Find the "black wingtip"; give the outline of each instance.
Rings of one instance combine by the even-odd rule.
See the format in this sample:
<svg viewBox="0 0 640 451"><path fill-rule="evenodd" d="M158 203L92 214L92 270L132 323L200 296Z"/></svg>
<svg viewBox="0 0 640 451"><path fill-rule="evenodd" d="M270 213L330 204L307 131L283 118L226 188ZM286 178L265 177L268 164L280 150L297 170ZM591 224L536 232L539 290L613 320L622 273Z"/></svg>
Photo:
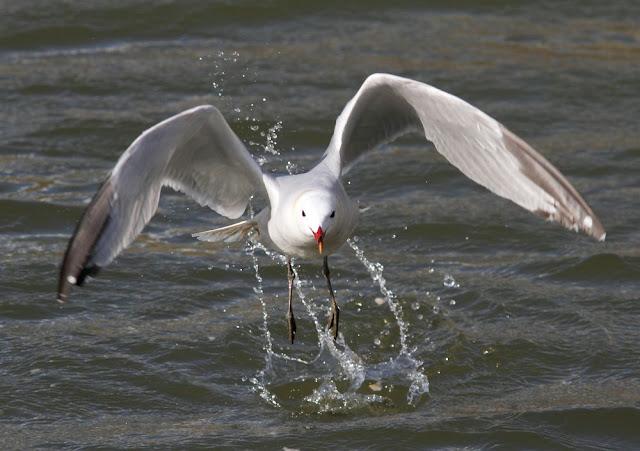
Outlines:
<svg viewBox="0 0 640 451"><path fill-rule="evenodd" d="M67 302L72 285L82 285L87 277L96 275L100 268L89 261L94 248L108 222L113 194L113 186L109 178L100 188L81 217L70 240L65 253L60 271L58 286L57 301L62 304Z"/></svg>
<svg viewBox="0 0 640 451"><path fill-rule="evenodd" d="M87 277L95 277L100 271L101 269L102 268L96 265L91 265L93 266L88 266L83 268L78 277L76 284L78 286L83 286Z"/></svg>

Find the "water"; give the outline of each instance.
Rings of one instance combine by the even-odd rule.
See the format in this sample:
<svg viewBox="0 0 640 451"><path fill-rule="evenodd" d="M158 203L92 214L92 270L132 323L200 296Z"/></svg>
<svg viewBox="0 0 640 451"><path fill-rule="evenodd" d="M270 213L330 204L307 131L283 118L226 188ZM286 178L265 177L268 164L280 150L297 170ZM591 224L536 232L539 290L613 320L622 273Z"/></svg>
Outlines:
<svg viewBox="0 0 640 451"><path fill-rule="evenodd" d="M322 6L300 2L144 2L124 0L115 2L4 2L0 7L0 289L0 443L2 448L155 447L334 448L488 448L499 445L517 448L637 448L640 444L640 331L640 193L639 172L640 8L637 2L423 2L324 2ZM298 337L293 347L286 342L286 272L281 257L256 245L218 246L194 241L189 234L228 223L180 195L167 190L157 215L136 243L85 288L74 290L69 305L54 302L58 265L79 214L122 151L146 127L178 111L204 102L217 105L266 170L298 172L309 168L328 144L335 118L368 74L379 70L425 81L470 100L526 139L558 166L584 195L607 227L607 242L599 243L543 222L470 183L417 137L404 139L362 161L348 174L348 191L362 203L362 222L355 237L329 260L341 313L341 336L335 344L323 331L329 304L320 261L296 261L296 302Z"/></svg>

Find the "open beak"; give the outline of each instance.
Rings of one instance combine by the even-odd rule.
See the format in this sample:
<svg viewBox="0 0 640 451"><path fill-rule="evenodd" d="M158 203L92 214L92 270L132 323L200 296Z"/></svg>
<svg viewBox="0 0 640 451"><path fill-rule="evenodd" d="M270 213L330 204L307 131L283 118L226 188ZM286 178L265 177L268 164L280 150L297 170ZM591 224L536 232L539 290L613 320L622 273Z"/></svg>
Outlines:
<svg viewBox="0 0 640 451"><path fill-rule="evenodd" d="M323 252L323 241L325 233L319 225L317 231L313 232L314 239L315 239L318 245L318 250L321 255Z"/></svg>

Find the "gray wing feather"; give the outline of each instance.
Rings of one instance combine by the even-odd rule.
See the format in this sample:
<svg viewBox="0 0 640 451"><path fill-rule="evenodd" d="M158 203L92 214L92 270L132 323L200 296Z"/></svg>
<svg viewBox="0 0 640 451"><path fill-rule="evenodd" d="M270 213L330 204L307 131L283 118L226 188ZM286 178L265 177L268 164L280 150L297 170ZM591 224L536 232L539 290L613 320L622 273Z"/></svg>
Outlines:
<svg viewBox="0 0 640 451"><path fill-rule="evenodd" d="M85 276L110 263L142 230L156 212L162 186L169 186L184 193L228 218L237 218L243 213L250 198L258 190L264 190L263 174L258 165L215 107L206 105L190 109L161 122L142 133L122 155L105 183L85 212L67 249L60 274L59 300L65 301L71 284L81 284Z"/></svg>
<svg viewBox="0 0 640 451"><path fill-rule="evenodd" d="M338 118L332 139L322 161L337 175L344 174L356 160L372 149L410 131L422 131L427 139L433 142L438 152L468 177L493 192L549 220L558 222L573 230L581 230L599 240L604 240L606 234L602 225L589 206L565 177L550 163L530 146L491 117L459 98L424 83L387 74L374 74L369 77Z"/></svg>

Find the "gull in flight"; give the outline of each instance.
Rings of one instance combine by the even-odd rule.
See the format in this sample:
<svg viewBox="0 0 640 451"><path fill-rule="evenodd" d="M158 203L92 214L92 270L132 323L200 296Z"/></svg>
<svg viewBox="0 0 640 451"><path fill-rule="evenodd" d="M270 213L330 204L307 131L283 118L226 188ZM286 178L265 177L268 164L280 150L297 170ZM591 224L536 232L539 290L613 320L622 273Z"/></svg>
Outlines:
<svg viewBox="0 0 640 451"><path fill-rule="evenodd" d="M136 238L157 211L162 186L168 186L186 194L201 204L228 218L240 218L254 194L263 193L269 204L254 217L222 228L194 234L199 240L224 242L238 241L252 235L265 245L287 256L289 340L293 343L296 332L292 303L294 274L291 264L291 257L312 258L322 256L331 304L327 327L336 339L338 334L339 310L331 284L328 257L343 245L357 227L358 207L346 192L341 180L353 163L373 149L410 132L422 133L446 159L468 177L492 192L550 221L555 221L574 231L580 230L600 241L605 239L606 231L587 203L565 177L537 151L494 119L458 97L421 82L386 74L370 75L338 117L330 143L317 165L306 173L276 176L264 173L217 108L207 105L199 106L173 116L144 131L123 154L84 212L68 245L61 267L58 289L58 302L66 302L72 285L82 285L87 276L92 276L109 263Z"/></svg>

